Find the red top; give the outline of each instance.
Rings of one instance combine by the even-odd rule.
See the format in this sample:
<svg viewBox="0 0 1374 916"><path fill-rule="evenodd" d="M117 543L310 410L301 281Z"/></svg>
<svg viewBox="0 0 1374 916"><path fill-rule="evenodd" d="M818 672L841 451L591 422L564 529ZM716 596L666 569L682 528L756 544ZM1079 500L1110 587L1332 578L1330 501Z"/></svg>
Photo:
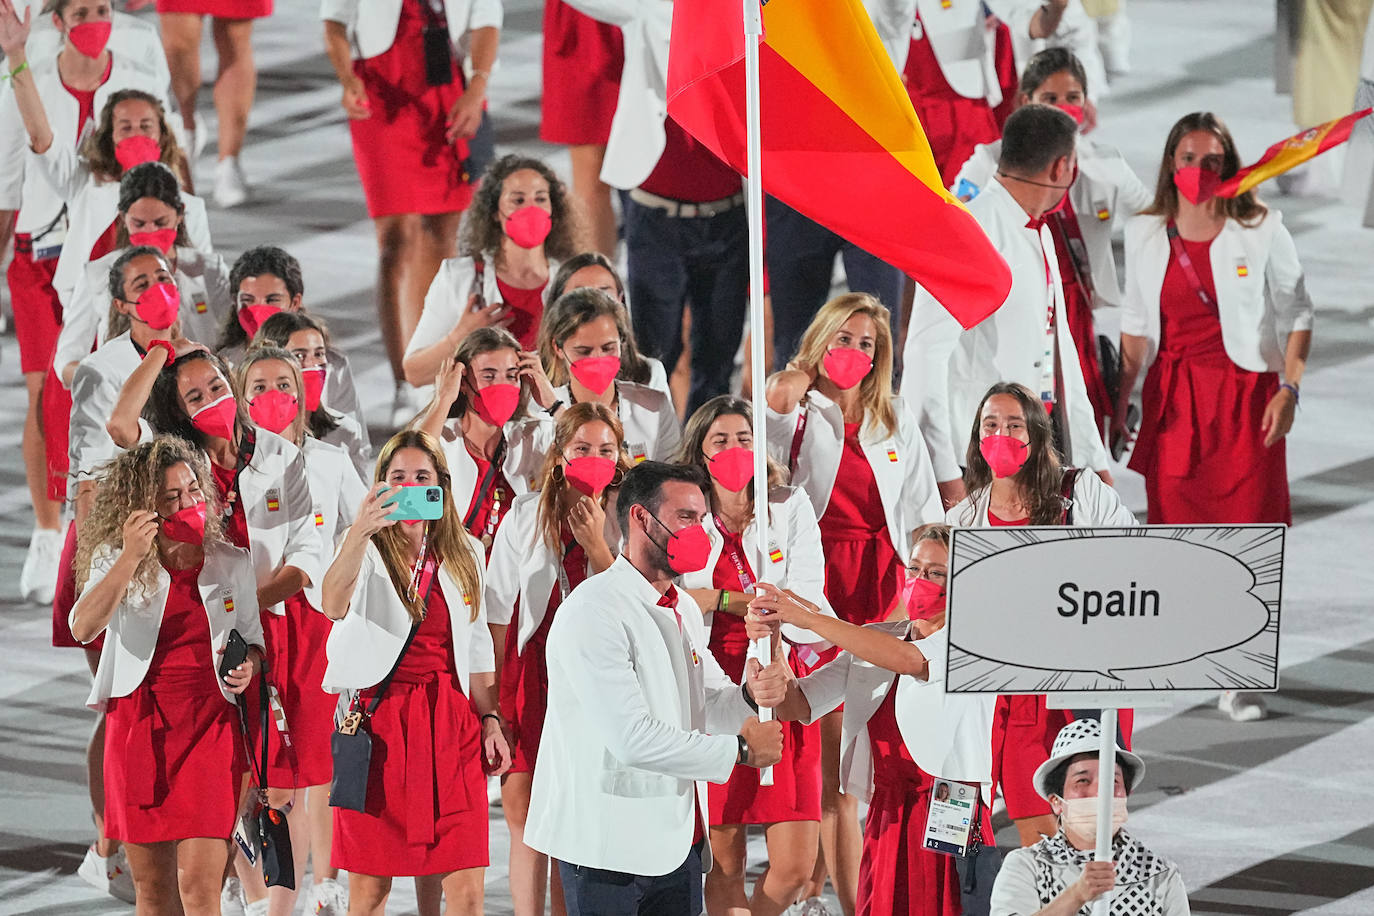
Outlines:
<svg viewBox="0 0 1374 916"><path fill-rule="evenodd" d="M224 537L235 546L246 549L250 546L245 514L235 488L236 469L224 469L212 461L210 466L222 504L229 508L229 516L224 526Z"/></svg>
<svg viewBox="0 0 1374 916"><path fill-rule="evenodd" d="M94 99L97 90L108 81L112 68L113 56L111 53L97 89L88 91L75 89L63 82L63 87L78 103L77 136L77 145L79 146L83 138L82 133L87 122L95 119Z"/></svg>
<svg viewBox="0 0 1374 916"><path fill-rule="evenodd" d="M1028 517L1023 519L1011 521L1005 520L995 515L989 507L988 514L988 521L990 526L995 527L1005 527L1028 526L1030 522Z"/></svg>
<svg viewBox="0 0 1374 916"><path fill-rule="evenodd" d="M203 565L185 569L165 568L172 581L159 629L157 645L145 681L154 685L162 681L169 687L195 695L212 695L218 692L216 666L207 665L210 643L209 624L198 587L198 579Z"/></svg>
<svg viewBox="0 0 1374 916"><path fill-rule="evenodd" d="M513 497L513 490L499 468L480 505L476 502L482 495L482 485L491 469L491 461L475 454L469 446L468 451L477 467L476 484L463 518L467 519L471 515L473 520L468 529L473 536L481 539L489 557L496 532L502 520L508 511Z"/></svg>
<svg viewBox="0 0 1374 916"><path fill-rule="evenodd" d="M653 171L640 185L641 189L655 195L682 202L710 202L730 197L742 191L742 180L739 174L713 154L709 149L687 133L670 117L664 121L666 143L663 153Z"/></svg>
<svg viewBox="0 0 1374 916"><path fill-rule="evenodd" d="M543 302L542 298L545 285L531 289L523 289L510 286L497 276L498 290L502 301L511 308L513 319L507 328L518 341L523 350L531 350L535 347L537 335L543 312Z"/></svg>
<svg viewBox="0 0 1374 916"><path fill-rule="evenodd" d="M742 678L750 642L746 634L743 617L727 612L714 614L709 639L709 649L729 677L738 682ZM712 588L749 592L756 580L742 543L742 535L717 527L725 541L713 572ZM737 560L743 567L743 582Z"/></svg>
<svg viewBox="0 0 1374 916"><path fill-rule="evenodd" d="M895 680L885 698L867 724L871 747L871 755L875 768L892 758L914 766L914 761L906 747L898 725L895 713Z"/></svg>
<svg viewBox="0 0 1374 916"><path fill-rule="evenodd" d="M431 553L427 557L425 570L417 584L417 592L421 595L428 593L426 613L411 644L397 669L397 678L404 683L408 679L419 679L434 673L451 673L455 671L452 633L448 607L442 588L436 581L431 589L428 584L438 570L438 559Z"/></svg>
<svg viewBox="0 0 1374 916"><path fill-rule="evenodd" d="M1224 367L1230 361L1225 352L1220 322L1217 310L1205 304L1195 292L1171 247L1170 255L1161 290L1160 308L1161 331L1159 348L1161 357L1204 359ZM1194 242L1179 238L1202 286L1213 302L1217 301L1210 256L1210 241Z"/></svg>
<svg viewBox="0 0 1374 916"><path fill-rule="evenodd" d="M850 534L858 536L886 532L886 516L873 472L859 440L860 423L845 423L843 451L829 503L820 521L821 528L827 535Z"/></svg>

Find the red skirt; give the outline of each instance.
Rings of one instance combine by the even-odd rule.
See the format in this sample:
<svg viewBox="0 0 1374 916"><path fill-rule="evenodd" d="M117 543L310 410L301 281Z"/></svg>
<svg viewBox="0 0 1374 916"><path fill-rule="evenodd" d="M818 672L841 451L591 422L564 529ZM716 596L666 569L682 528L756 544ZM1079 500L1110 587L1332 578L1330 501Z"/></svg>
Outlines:
<svg viewBox="0 0 1374 916"><path fill-rule="evenodd" d="M434 674L420 682L399 671L370 722L372 746L365 813L334 807L332 867L373 876L406 876L440 874L489 865L486 778L482 769L479 719L452 676ZM370 700L371 690L362 692L363 699Z"/></svg>
<svg viewBox="0 0 1374 916"><path fill-rule="evenodd" d="M229 839L237 812L239 788L246 763L237 711L216 691L213 696L179 688L174 680L155 683L144 682L128 696L108 701L104 755L105 831L111 839L141 844L201 837Z"/></svg>
<svg viewBox="0 0 1374 916"><path fill-rule="evenodd" d="M886 530L862 539L828 536L823 526L821 531L825 560L825 594L838 617L856 625L863 625L884 619L899 594L904 566L892 545Z"/></svg>
<svg viewBox="0 0 1374 916"><path fill-rule="evenodd" d="M1128 466L1146 477L1149 524L1192 524L1292 523L1285 439L1266 449L1260 424L1267 404L1280 388L1278 374L1248 372L1226 358L1180 359L1162 351L1147 373L1142 398L1143 422Z"/></svg>
<svg viewBox="0 0 1374 916"><path fill-rule="evenodd" d="M7 274L14 319L14 329L19 348L21 373L47 372L52 362L62 325L63 310L60 300L52 286L52 282L58 258L35 261L32 256L31 237L25 234L17 234L14 243L14 255Z"/></svg>
<svg viewBox="0 0 1374 916"><path fill-rule="evenodd" d="M468 141L449 142L445 135L447 114L463 93L463 76L456 60L452 64L453 81L446 86L428 86L424 68L423 19L410 3L403 3L394 44L383 54L353 63L354 72L364 84L371 109L370 118L348 121L355 161L364 190L369 214L374 219L388 215L454 213L464 211L472 200L474 177L467 173Z"/></svg>
<svg viewBox="0 0 1374 916"><path fill-rule="evenodd" d="M316 784L302 782L297 778L298 766L295 746L294 721L285 700L289 692L290 676L290 632L288 618L263 610L260 615L267 652L267 683L277 694L287 718L287 732L291 742L284 741L279 725L269 709L267 751L267 779L269 787L282 788ZM241 695L246 709L250 734L250 752L254 758L252 767L255 784L257 771L261 764L262 746L260 700L261 692L256 683Z"/></svg>
<svg viewBox="0 0 1374 916"><path fill-rule="evenodd" d="M170 13L187 13L211 16L215 18L232 20L264 18L273 14L273 0L157 0L156 9L159 14Z"/></svg>
<svg viewBox="0 0 1374 916"><path fill-rule="evenodd" d="M520 608L516 607L508 628L503 658L500 689L500 709L513 737L511 773L533 773L547 709L548 691L548 676L546 656L547 637L555 614L547 613L521 653L517 650Z"/></svg>
<svg viewBox="0 0 1374 916"><path fill-rule="evenodd" d="M1006 730L1001 759L1000 789L1006 802L1008 816L1015 820L1052 814L1049 803L1036 792L1032 780L1035 770L1049 758L1055 737L1072 718L1067 710L1048 710L1044 695L1016 695L999 697L997 703L1005 709Z"/></svg>
<svg viewBox="0 0 1374 916"><path fill-rule="evenodd" d="M308 604L303 593L299 593L286 601L287 613L284 620L289 650L285 683L282 687L282 701L296 758L295 788L326 784L332 779L331 739L338 696L323 691L322 684L327 661L325 647L331 628L331 621Z"/></svg>
<svg viewBox="0 0 1374 916"><path fill-rule="evenodd" d="M861 916L888 916L901 913L916 916L959 916L962 912L959 877L954 856L923 849L923 839L934 779L913 763L891 758L879 762L875 769L875 786L866 821L856 909Z"/></svg>
<svg viewBox="0 0 1374 916"><path fill-rule="evenodd" d="M540 139L546 142L567 145L604 145L608 142L611 122L617 106L621 74L624 62L623 38L620 28L592 19L560 0L545 0L543 23L543 82Z"/></svg>

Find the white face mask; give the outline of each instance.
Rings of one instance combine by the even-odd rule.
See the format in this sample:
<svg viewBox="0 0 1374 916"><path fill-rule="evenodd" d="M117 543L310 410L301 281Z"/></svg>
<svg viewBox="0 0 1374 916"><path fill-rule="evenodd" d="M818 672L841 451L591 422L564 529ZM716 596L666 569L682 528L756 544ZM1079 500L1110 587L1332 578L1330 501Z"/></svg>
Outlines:
<svg viewBox="0 0 1374 916"><path fill-rule="evenodd" d="M1060 825L1069 838L1078 846L1087 847L1095 845L1097 834L1097 809L1098 799L1094 796L1074 799L1061 799ZM1116 833L1128 820L1127 801L1126 797L1114 797L1112 811L1112 836Z"/></svg>

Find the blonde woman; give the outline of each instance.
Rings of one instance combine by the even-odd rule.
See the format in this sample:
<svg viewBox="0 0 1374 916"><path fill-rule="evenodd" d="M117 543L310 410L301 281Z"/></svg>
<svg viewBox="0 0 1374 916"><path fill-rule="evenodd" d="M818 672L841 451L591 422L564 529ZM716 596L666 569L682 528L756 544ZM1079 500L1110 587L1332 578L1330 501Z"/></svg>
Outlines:
<svg viewBox="0 0 1374 916"><path fill-rule="evenodd" d="M870 295L849 293L825 303L803 336L799 352L788 368L770 378L767 387L767 436L770 455L790 470L792 483L808 493L818 520L825 557L825 595L839 618L860 626L883 618L897 597L902 582L903 558L911 553L911 532L923 523L942 520L943 512L929 455L915 418L892 390L892 346L889 311ZM840 714L833 713L821 719L822 761L822 852L844 912L854 913L861 845L855 800L839 791Z"/></svg>
<svg viewBox="0 0 1374 916"><path fill-rule="evenodd" d="M365 811L335 808L332 866L349 871L350 910L366 914L382 910L395 876L423 876L416 889L421 896L441 884L448 914L480 915L483 907L483 872L489 861L485 770L500 775L510 766L510 753L499 716L494 654L482 607L482 548L464 529L452 500L448 468L436 439L421 431L404 429L386 443L379 457L374 483L342 541L322 584L323 611L334 623L328 642L324 686L331 691L358 689L355 709L364 712L372 743ZM399 487L441 487L446 496L438 520L400 523L390 517Z"/></svg>

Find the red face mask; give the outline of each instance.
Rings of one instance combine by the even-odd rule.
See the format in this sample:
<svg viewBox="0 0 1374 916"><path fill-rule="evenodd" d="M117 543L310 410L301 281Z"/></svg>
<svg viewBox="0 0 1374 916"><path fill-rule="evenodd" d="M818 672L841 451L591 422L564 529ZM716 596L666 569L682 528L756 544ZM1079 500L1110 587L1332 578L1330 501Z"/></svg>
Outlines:
<svg viewBox="0 0 1374 916"><path fill-rule="evenodd" d="M272 316L283 310L279 307L268 305L247 305L239 308L237 314L239 323L249 337L252 338L262 323Z"/></svg>
<svg viewBox="0 0 1374 916"><path fill-rule="evenodd" d="M567 460L564 470L564 475L570 485L585 495L594 498L599 497L614 477L617 464L611 459L599 456L582 456Z"/></svg>
<svg viewBox="0 0 1374 916"><path fill-rule="evenodd" d="M194 505L180 509L170 516L163 518L161 526L162 533L171 540L189 544L203 544L207 515L207 503L202 501Z"/></svg>
<svg viewBox="0 0 1374 916"><path fill-rule="evenodd" d="M190 419L193 426L205 435L228 440L232 440L237 412L237 404L232 394L225 394L191 415Z"/></svg>
<svg viewBox="0 0 1374 916"><path fill-rule="evenodd" d="M621 369L621 361L618 355L587 357L571 363L569 367L572 376L582 385L594 394L600 396L609 388Z"/></svg>
<svg viewBox="0 0 1374 916"><path fill-rule="evenodd" d="M944 587L931 580L912 576L908 573L901 595L901 599L907 609L909 620L930 619L945 610L946 596Z"/></svg>
<svg viewBox="0 0 1374 916"><path fill-rule="evenodd" d="M1028 444L1010 436L998 434L984 436L979 445L980 451L996 478L1008 478L1016 475L1026 463L1029 452Z"/></svg>
<svg viewBox="0 0 1374 916"><path fill-rule="evenodd" d="M313 412L320 407L327 369L326 364L314 367L302 369L302 375L306 407L307 411Z"/></svg>
<svg viewBox="0 0 1374 916"><path fill-rule="evenodd" d="M525 249L534 249L541 245L550 233L552 224L550 214L539 206L527 205L517 209L505 220L505 234L518 246Z"/></svg>
<svg viewBox="0 0 1374 916"><path fill-rule="evenodd" d="M84 56L94 59L99 57L104 50L111 34L112 26L111 21L80 23L68 30L68 38L75 49Z"/></svg>
<svg viewBox="0 0 1374 916"><path fill-rule="evenodd" d="M135 304L135 312L138 318L154 330L164 330L171 327L176 320L179 308L179 291L175 284L168 282L153 284L141 294Z"/></svg>
<svg viewBox="0 0 1374 916"><path fill-rule="evenodd" d="M847 390L859 385L872 369L873 362L870 356L855 348L842 347L828 350L823 361L827 376L841 389Z"/></svg>
<svg viewBox="0 0 1374 916"><path fill-rule="evenodd" d="M1214 197L1221 182L1220 174L1210 169L1197 166L1186 166L1175 170L1174 183L1179 192L1190 202L1196 205L1204 203Z"/></svg>
<svg viewBox="0 0 1374 916"><path fill-rule="evenodd" d="M1085 107L1067 103L1060 103L1055 106L1073 118L1080 127L1085 123L1086 117Z"/></svg>
<svg viewBox="0 0 1374 916"><path fill-rule="evenodd" d="M676 574L686 574L698 571L704 568L709 560L711 549L710 539L704 527L699 523L673 532L652 514L649 516L670 535L666 545L659 545L666 553L670 567Z"/></svg>
<svg viewBox="0 0 1374 916"><path fill-rule="evenodd" d="M725 449L708 459L708 469L711 476L727 490L737 492L744 490L753 478L754 464L754 453L752 449L740 447L734 447Z"/></svg>
<svg viewBox="0 0 1374 916"><path fill-rule="evenodd" d="M178 234L176 226L144 232L129 233L129 241L132 246L151 246L164 253L169 253L174 245Z"/></svg>
<svg viewBox="0 0 1374 916"><path fill-rule="evenodd" d="M274 433L281 434L295 421L299 411L299 405L296 397L279 389L269 389L254 397L248 404L249 414L254 423L260 427Z"/></svg>
<svg viewBox="0 0 1374 916"><path fill-rule="evenodd" d="M114 151L116 159L125 171L129 170L138 165L159 160L161 153L159 142L154 138L144 135L135 135L124 138L115 144Z"/></svg>
<svg viewBox="0 0 1374 916"><path fill-rule="evenodd" d="M469 400L476 414L485 422L496 427L504 426L510 420L518 406L521 390L519 384L499 383L476 390Z"/></svg>

